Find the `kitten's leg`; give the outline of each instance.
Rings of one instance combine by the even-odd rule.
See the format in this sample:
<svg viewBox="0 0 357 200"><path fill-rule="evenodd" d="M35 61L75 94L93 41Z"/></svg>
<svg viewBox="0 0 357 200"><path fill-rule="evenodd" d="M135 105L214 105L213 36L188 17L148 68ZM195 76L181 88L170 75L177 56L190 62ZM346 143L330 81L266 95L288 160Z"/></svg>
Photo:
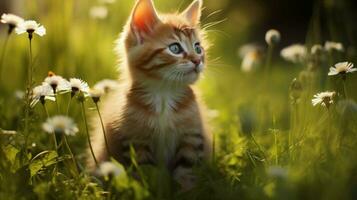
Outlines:
<svg viewBox="0 0 357 200"><path fill-rule="evenodd" d="M195 182L195 176L193 175L192 168L203 160L204 154L204 140L203 135L195 133L197 134L185 134L177 150L174 161L173 170L174 179L182 186L184 190L190 189L194 186Z"/></svg>

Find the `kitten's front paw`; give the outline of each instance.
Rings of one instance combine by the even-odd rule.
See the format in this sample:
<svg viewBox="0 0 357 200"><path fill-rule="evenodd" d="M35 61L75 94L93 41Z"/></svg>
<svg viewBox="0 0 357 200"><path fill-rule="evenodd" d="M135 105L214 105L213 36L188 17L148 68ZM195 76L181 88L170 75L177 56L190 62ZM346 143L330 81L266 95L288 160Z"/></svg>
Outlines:
<svg viewBox="0 0 357 200"><path fill-rule="evenodd" d="M174 180L178 182L181 187L182 190L185 191L191 190L195 185L196 183L196 176L193 174L192 169L193 168L186 168L179 166L181 167L176 168L174 172Z"/></svg>

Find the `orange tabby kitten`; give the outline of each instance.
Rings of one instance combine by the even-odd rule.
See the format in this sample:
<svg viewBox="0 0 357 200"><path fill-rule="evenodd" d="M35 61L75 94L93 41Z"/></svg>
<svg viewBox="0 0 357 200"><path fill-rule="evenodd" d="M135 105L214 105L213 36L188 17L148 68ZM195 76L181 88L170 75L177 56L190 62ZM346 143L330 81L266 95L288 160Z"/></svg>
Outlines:
<svg viewBox="0 0 357 200"><path fill-rule="evenodd" d="M137 163L142 164L153 164L167 167L179 183L186 187L192 183L194 176L192 176L192 167L210 156L210 140L202 119L200 107L191 85L197 81L205 66L205 55L203 33L199 28L199 23L201 12L202 0L196 0L182 14L162 14L158 15L151 0L138 0L133 10L132 15L119 40L118 44L123 65L122 74L122 87L104 103L103 116L111 155L107 155L102 130L97 128L93 139L95 154L99 162L107 160L112 156L124 165L130 165L130 146L133 146L137 155Z"/></svg>

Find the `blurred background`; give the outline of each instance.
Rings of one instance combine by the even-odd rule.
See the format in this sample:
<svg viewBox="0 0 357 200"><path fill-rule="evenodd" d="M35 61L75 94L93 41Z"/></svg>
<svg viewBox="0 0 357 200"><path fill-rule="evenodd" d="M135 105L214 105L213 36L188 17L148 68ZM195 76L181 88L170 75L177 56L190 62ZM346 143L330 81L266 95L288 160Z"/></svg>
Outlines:
<svg viewBox="0 0 357 200"><path fill-rule="evenodd" d="M204 76L199 85L209 109L208 113L216 142L217 170L201 172L208 181L200 185L206 189L195 191L203 197L209 195L206 199L230 199L238 194L249 199L306 199L346 199L357 196L356 156L357 138L357 114L356 98L357 73L348 75L347 85L350 100L335 110L332 127L325 109L311 106L311 98L315 93L327 90L334 90L341 93L342 81L339 77L327 77L328 68L337 62L346 61L357 63L356 49L357 45L357 0L203 0L204 4L202 23L208 33L208 38L212 45L209 54L208 66ZM114 43L128 18L135 1L128 0L0 0L0 13L13 13L27 19L32 19L46 26L47 33L43 38L36 35L33 41L35 79L36 85L41 83L50 70L66 78L74 77L81 78L91 85L105 78L117 79L119 75L117 57L114 51ZM26 34L20 35L12 34L9 41L0 80L0 128L8 130L21 130L22 104L18 94L24 91L26 82L26 69L28 65L28 40ZM318 44L324 45L327 40L343 43L344 51L326 55L317 70L309 72L309 63L291 63L283 60L280 56L280 49L294 43L305 44L309 53L311 45ZM42 133L41 124L46 118L41 107L37 106L34 115L34 129L33 140L36 144L33 151L38 152L49 149L48 136ZM262 69L265 62L267 45L264 39L266 31L272 28L277 29L281 34L281 41L274 50L268 79ZM318 83L311 89L307 83L299 92L303 94L299 106L295 106L290 97L291 93L290 84L295 77L300 81L310 75ZM242 70L242 48L248 45L258 47L261 53L254 57L258 63L256 69L251 71ZM192 0L154 0L157 10L164 12L174 12L185 9ZM69 139L79 160L84 161L86 148L85 135L83 130L79 135ZM326 132L331 132L345 139L343 144L331 145L332 150L326 150ZM70 115L77 121L81 131L84 129L78 105L73 104ZM0 46L4 43L8 27L0 23ZM296 144L289 146L287 141L290 133L295 134ZM23 180L21 176L12 186L14 195L20 189L15 186ZM68 98L59 99L62 108L66 107ZM55 105L49 102L50 113L55 113ZM222 177L230 180L225 183ZM290 150L295 157L290 157ZM2 186L7 187L7 180ZM88 102L87 107L94 106ZM93 115L92 109L88 114Z"/></svg>

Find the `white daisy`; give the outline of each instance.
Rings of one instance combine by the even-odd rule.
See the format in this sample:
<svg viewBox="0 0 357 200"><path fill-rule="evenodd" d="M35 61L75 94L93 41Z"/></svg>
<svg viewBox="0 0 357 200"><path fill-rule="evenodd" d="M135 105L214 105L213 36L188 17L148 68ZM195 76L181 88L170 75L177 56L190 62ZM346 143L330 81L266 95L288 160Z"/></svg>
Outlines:
<svg viewBox="0 0 357 200"><path fill-rule="evenodd" d="M324 47L326 51L330 52L334 50L342 52L344 51L344 48L342 43L330 41L326 41Z"/></svg>
<svg viewBox="0 0 357 200"><path fill-rule="evenodd" d="M314 95L314 98L312 100L312 105L315 106L320 104L321 105L325 107L329 108L330 105L334 103L334 101L333 99L336 94L336 92L332 92L326 91L327 92L322 92Z"/></svg>
<svg viewBox="0 0 357 200"><path fill-rule="evenodd" d="M89 88L88 83L80 79L76 78L71 78L69 81L72 95L76 94L77 92L81 92L86 96L90 95L89 94Z"/></svg>
<svg viewBox="0 0 357 200"><path fill-rule="evenodd" d="M108 13L108 11L106 7L104 6L95 6L90 9L89 14L92 18L97 19L105 19L107 17Z"/></svg>
<svg viewBox="0 0 357 200"><path fill-rule="evenodd" d="M90 88L89 95L92 99L94 102L95 103L99 102L101 97L102 95L103 97L104 91L105 90L97 89L91 89Z"/></svg>
<svg viewBox="0 0 357 200"><path fill-rule="evenodd" d="M268 45L275 45L279 43L281 39L281 35L280 35L279 31L278 31L274 29L270 29L270 30L266 32L265 38L265 42L266 41Z"/></svg>
<svg viewBox="0 0 357 200"><path fill-rule="evenodd" d="M48 78L47 76L44 81L44 82L51 86L54 92L54 93L61 92L69 92L71 88L69 82L62 77L54 74L53 72L49 72Z"/></svg>
<svg viewBox="0 0 357 200"><path fill-rule="evenodd" d="M20 17L16 15L12 14L5 14L5 13L1 15L1 18L0 22L4 24L8 24L9 25L9 29L8 33L11 33L13 29L23 22L24 20Z"/></svg>
<svg viewBox="0 0 357 200"><path fill-rule="evenodd" d="M49 84L45 83L41 84L43 85L38 86L33 89L33 98L32 96L33 101L31 103L31 107L35 106L39 101L43 104L45 104L45 100L48 100L55 101L54 93L52 88Z"/></svg>
<svg viewBox="0 0 357 200"><path fill-rule="evenodd" d="M35 33L40 36L44 36L46 34L46 30L44 26L40 25L40 24L33 20L28 20L21 23L20 23L16 29L16 33L19 34L26 33L26 32L30 34L28 35L33 35L31 34Z"/></svg>
<svg viewBox="0 0 357 200"><path fill-rule="evenodd" d="M352 73L356 71L357 71L357 69L352 67L354 67L354 64L350 62L340 62L336 64L335 63L334 67L330 67L330 70L328 74L330 76L341 74Z"/></svg>
<svg viewBox="0 0 357 200"><path fill-rule="evenodd" d="M121 174L125 173L124 169L123 167L119 165L119 166L112 162L106 161L108 162L105 162L101 163L98 169L97 173L102 176L117 176Z"/></svg>
<svg viewBox="0 0 357 200"><path fill-rule="evenodd" d="M45 123L43 123L42 127L45 132L52 134L52 133L61 134L63 133L67 135L75 135L78 131L77 125L76 125L72 119L66 116L64 116L58 115L47 119Z"/></svg>
<svg viewBox="0 0 357 200"><path fill-rule="evenodd" d="M95 89L105 91L103 92L107 93L118 88L119 84L117 81L109 79L106 79L102 80L96 83L93 88Z"/></svg>
<svg viewBox="0 0 357 200"><path fill-rule="evenodd" d="M282 49L281 53L280 53L282 57L286 60L291 62L296 63L304 61L306 57L307 51L305 46L301 44L295 44L291 45Z"/></svg>

